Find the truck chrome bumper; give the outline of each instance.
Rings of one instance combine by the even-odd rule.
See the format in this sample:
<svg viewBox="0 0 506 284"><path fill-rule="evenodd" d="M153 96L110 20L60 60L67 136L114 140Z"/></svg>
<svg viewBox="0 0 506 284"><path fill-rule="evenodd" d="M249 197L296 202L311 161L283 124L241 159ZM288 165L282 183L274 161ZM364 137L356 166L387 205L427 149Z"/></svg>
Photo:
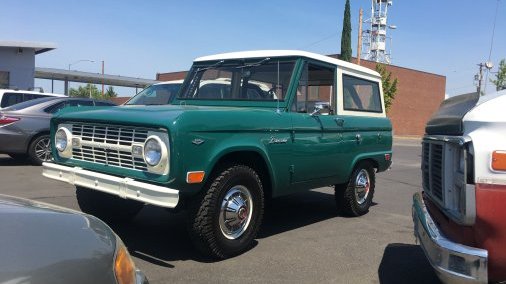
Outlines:
<svg viewBox="0 0 506 284"><path fill-rule="evenodd" d="M178 204L179 198L179 191L174 189L169 188L136 181L130 178L123 178L86 170L78 167L71 167L45 162L43 165L43 176L75 185L116 195L122 198L136 200L145 203L168 208L174 208Z"/></svg>
<svg viewBox="0 0 506 284"><path fill-rule="evenodd" d="M427 210L421 193L416 193L413 197L413 210L414 234L420 241L421 246L430 263L435 270L439 278L445 283L488 283L488 274L487 270L488 258L488 254L487 250L467 246L453 242L444 237L434 222Z"/></svg>

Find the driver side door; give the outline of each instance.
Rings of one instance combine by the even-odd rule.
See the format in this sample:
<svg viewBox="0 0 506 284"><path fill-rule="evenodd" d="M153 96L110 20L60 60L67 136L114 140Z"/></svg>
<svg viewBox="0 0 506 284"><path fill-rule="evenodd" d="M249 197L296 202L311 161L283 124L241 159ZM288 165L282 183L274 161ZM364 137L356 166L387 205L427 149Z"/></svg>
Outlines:
<svg viewBox="0 0 506 284"><path fill-rule="evenodd" d="M338 171L341 156L342 128L339 124L339 119L336 115L336 71L335 66L328 66L315 62L305 62L300 78L296 96L292 106L292 129L293 141L292 164L292 188L307 187L309 183L316 184L320 182L324 183L335 178ZM319 110L314 109L319 106Z"/></svg>

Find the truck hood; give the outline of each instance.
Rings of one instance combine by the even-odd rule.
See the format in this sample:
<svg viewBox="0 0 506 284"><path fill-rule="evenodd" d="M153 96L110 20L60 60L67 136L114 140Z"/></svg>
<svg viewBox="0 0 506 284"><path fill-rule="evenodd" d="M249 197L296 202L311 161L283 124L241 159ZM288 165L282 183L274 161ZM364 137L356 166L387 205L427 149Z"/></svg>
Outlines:
<svg viewBox="0 0 506 284"><path fill-rule="evenodd" d="M238 112L242 113L257 112L266 112L274 114L274 111L267 111L263 108L241 107L219 106L172 105L149 106L143 105L122 106L98 108L92 107L66 108L55 117L56 121L80 121L100 123L136 126L145 126L167 128L181 117L191 113L198 113L200 123L206 120L207 115L212 112L221 112L220 118L228 116ZM202 128L208 128L203 123Z"/></svg>
<svg viewBox="0 0 506 284"><path fill-rule="evenodd" d="M468 94L452 97L442 102L439 109L437 111L428 121L425 130L426 134L433 135L463 135L464 128L462 121L463 117L477 104L479 97L477 93Z"/></svg>
<svg viewBox="0 0 506 284"><path fill-rule="evenodd" d="M453 97L442 102L441 106L428 122L426 128L426 134L433 135L453 135L460 136L467 132L471 122L506 122L503 114L506 103L506 90L505 90L483 96L478 96L478 94L474 93Z"/></svg>
<svg viewBox="0 0 506 284"><path fill-rule="evenodd" d="M200 109L210 107L204 107L180 105L158 105L154 106L136 105L130 106L122 106L98 108L92 107L66 108L59 113L56 119L70 121L74 120L79 121L84 121L100 123L132 125L149 125L162 127L166 126L168 121L173 121L179 117L185 111Z"/></svg>

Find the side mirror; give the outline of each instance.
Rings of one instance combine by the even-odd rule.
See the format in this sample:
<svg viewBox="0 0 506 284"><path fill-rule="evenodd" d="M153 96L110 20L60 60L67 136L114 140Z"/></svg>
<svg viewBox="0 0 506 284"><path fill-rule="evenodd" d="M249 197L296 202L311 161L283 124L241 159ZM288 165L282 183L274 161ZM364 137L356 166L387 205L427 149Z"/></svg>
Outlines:
<svg viewBox="0 0 506 284"><path fill-rule="evenodd" d="M314 106L314 109L310 115L312 115L310 116L320 115L323 110L326 110L327 113L331 113L332 111L328 102L316 102Z"/></svg>

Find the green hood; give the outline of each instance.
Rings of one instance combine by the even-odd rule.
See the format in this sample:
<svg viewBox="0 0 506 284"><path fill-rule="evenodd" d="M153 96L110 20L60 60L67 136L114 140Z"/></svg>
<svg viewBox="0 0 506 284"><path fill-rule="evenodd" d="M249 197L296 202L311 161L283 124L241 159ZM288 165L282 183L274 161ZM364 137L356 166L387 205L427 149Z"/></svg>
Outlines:
<svg viewBox="0 0 506 284"><path fill-rule="evenodd" d="M185 110L197 108L192 106L181 106L169 105L151 106L137 105L135 106L101 107L100 108L92 107L66 108L55 117L56 120L75 121L82 121L100 123L125 125L136 126L134 125L140 126L151 125L149 126L167 127L168 123L177 119Z"/></svg>

